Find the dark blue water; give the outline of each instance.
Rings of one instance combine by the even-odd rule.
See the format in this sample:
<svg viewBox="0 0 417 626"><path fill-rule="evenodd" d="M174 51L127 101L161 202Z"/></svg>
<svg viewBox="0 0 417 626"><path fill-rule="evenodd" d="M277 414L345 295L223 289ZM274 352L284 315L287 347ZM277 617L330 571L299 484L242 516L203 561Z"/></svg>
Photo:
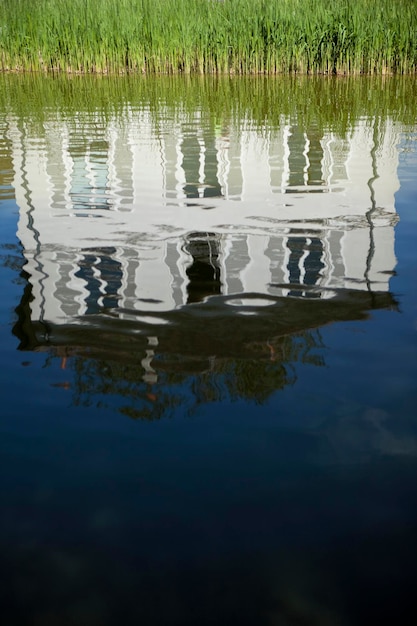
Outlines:
<svg viewBox="0 0 417 626"><path fill-rule="evenodd" d="M394 199L400 219L395 231L396 269L390 283L390 308L363 307L363 316L345 317L293 337L293 357L249 360L236 349L229 370L203 377L194 362L187 376L184 355L180 367L175 367L175 348L159 356L161 373L157 390L143 381L137 362L89 351L29 350L22 343L22 303L28 284L21 244L16 237L18 208L7 188L0 203L1 460L1 624L109 626L119 624L179 625L414 624L417 540L417 277L417 153L408 149L400 153L399 176L401 186ZM239 378L229 373L243 364L247 373ZM306 358L294 357L298 343Z"/></svg>

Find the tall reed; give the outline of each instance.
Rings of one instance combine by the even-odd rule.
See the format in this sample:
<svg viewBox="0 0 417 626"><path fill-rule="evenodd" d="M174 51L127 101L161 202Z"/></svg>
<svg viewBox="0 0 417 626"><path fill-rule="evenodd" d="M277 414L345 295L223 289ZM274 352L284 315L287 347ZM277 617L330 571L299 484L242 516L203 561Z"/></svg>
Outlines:
<svg viewBox="0 0 417 626"><path fill-rule="evenodd" d="M61 71L79 73L125 73L129 72L182 73L343 73L347 74L372 73L411 73L417 70L417 3L412 0L315 0L37 0L0 0L0 70Z"/></svg>

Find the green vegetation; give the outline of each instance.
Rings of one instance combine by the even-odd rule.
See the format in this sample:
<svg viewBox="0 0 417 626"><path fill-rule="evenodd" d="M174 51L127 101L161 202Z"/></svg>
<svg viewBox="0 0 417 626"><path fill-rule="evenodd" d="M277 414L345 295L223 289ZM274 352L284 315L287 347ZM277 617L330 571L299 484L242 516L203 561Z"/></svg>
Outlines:
<svg viewBox="0 0 417 626"><path fill-rule="evenodd" d="M0 68L4 71L61 71L77 73L229 73L233 74L262 73L339 73L343 74L378 73L411 73L417 70L417 9L414 0L278 0L37 0L0 0Z"/></svg>

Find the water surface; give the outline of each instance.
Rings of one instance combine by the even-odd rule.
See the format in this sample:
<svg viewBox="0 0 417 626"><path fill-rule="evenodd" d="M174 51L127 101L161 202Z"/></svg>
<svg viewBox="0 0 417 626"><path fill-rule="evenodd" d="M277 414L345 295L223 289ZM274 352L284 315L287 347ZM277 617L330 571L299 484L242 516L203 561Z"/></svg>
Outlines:
<svg viewBox="0 0 417 626"><path fill-rule="evenodd" d="M415 573L417 433L416 420L416 132L415 83L406 78L316 79L59 78L2 76L0 86L1 353L2 503L2 554L8 574L1 598L8 624L317 624L361 624L402 621L412 605Z"/></svg>

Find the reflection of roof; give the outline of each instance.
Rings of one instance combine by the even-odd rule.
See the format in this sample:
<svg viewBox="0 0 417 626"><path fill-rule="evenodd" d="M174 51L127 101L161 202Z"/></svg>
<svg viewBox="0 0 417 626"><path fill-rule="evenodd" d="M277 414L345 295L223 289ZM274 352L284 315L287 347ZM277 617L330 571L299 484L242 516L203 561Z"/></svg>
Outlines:
<svg viewBox="0 0 417 626"><path fill-rule="evenodd" d="M158 347L154 352L201 358L207 358L214 355L220 358L268 357L267 344L279 343L280 338L314 329L328 323L366 318L370 310L396 307L396 302L390 293L374 293L352 290L340 290L335 297L328 299L304 299L264 296L260 302L259 294L246 294L230 296L214 296L204 301L166 312L149 315L148 311L136 311L137 319L122 319L114 314L89 315L58 325L31 319L29 291L18 309L19 319L14 328L14 333L20 340L20 350L54 349L58 347L69 353L99 358L112 358L125 361L137 359L138 352L145 352L149 345L149 337L154 337Z"/></svg>

